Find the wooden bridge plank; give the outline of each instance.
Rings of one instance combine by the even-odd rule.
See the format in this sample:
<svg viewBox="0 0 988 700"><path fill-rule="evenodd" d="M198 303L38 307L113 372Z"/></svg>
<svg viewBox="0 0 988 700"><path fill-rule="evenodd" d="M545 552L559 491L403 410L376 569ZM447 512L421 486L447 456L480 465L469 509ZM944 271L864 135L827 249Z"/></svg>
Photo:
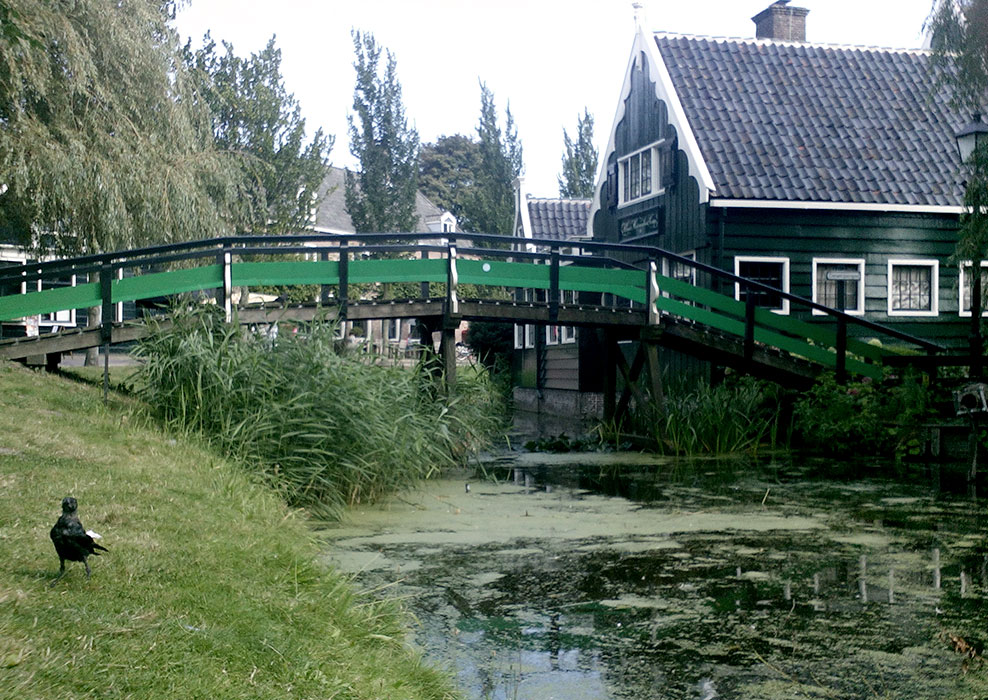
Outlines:
<svg viewBox="0 0 988 700"><path fill-rule="evenodd" d="M0 297L0 320L6 321L33 315L94 306L100 304L100 291L98 283L89 283L68 287L61 287L23 294L17 294Z"/></svg>
<svg viewBox="0 0 988 700"><path fill-rule="evenodd" d="M348 278L350 283L369 283L376 282L385 283L408 282L446 282L447 276L446 267L447 263L445 259L379 259L361 260L352 260L349 264Z"/></svg>

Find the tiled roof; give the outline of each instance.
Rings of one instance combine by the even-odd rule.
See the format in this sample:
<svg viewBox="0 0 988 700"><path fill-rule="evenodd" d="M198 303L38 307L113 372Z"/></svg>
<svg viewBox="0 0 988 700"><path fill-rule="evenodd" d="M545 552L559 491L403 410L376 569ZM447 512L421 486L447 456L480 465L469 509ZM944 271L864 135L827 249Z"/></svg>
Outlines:
<svg viewBox="0 0 988 700"><path fill-rule="evenodd" d="M314 225L317 230L339 233L354 233L355 229L345 206L344 168L331 167L321 185L318 194L320 203L317 208ZM429 223L437 222L442 214L442 210L420 192L416 192L417 232L427 232Z"/></svg>
<svg viewBox="0 0 988 700"><path fill-rule="evenodd" d="M970 119L950 111L944 92L934 92L929 53L921 51L843 47L758 40L730 40L657 34L655 39L711 175L719 198L908 205L961 205L963 175L959 166L954 132Z"/></svg>
<svg viewBox="0 0 988 700"><path fill-rule="evenodd" d="M575 237L587 237L587 222L591 203L590 199L545 199L528 197L527 201L532 237L558 240L569 240Z"/></svg>

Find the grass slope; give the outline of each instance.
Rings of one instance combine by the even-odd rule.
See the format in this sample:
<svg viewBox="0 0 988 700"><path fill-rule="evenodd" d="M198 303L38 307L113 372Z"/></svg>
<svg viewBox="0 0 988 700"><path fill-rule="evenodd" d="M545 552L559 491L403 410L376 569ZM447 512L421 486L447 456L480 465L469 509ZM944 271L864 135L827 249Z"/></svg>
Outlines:
<svg viewBox="0 0 988 700"><path fill-rule="evenodd" d="M403 640L403 617L394 605L358 597L340 576L315 563L318 551L305 523L271 493L210 452L147 428L128 404L117 396L107 408L94 387L0 363L0 629L0 698L60 698L455 698L447 676L426 667ZM81 563L68 563L69 571L54 588L47 587L58 571L58 560L48 536L64 495L76 496L83 525L101 533L110 553L90 560L94 573L87 583Z"/></svg>

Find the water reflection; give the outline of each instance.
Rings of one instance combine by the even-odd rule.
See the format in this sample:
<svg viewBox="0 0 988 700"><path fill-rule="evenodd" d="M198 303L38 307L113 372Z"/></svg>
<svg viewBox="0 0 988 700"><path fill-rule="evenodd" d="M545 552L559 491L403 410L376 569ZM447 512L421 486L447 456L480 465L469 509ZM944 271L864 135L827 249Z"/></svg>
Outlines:
<svg viewBox="0 0 988 700"><path fill-rule="evenodd" d="M469 698L624 698L973 697L988 690L983 672L959 659L960 641L978 657L985 645L988 562L983 507L895 479L812 479L812 467L753 469L751 465L705 463L697 467L674 464L665 469L532 467L491 469L464 498L507 502L504 512L527 516L537 508L555 507L558 520L532 518L532 528L501 542L497 537L511 515L490 521L490 541L453 546L458 519L443 519L435 544L391 534L362 544L396 565L363 570L359 578L370 588L397 580L420 624L416 637L430 658L452 667ZM600 523L600 536L567 538L566 532L586 525ZM626 505L612 511L601 505L603 493ZM785 523L809 520L821 526L786 528ZM465 501L455 513L482 501ZM401 529L401 517L387 527Z"/></svg>

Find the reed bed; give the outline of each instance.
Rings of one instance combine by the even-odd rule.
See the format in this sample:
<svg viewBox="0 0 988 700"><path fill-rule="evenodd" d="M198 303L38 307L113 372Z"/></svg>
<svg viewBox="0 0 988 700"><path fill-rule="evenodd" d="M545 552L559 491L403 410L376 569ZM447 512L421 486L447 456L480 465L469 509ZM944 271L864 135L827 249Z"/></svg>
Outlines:
<svg viewBox="0 0 988 700"><path fill-rule="evenodd" d="M736 381L715 385L700 383L689 389L684 386L673 387L666 398L664 412L647 418L660 449L670 453L683 455L726 454L757 451L760 446L767 443L773 448L777 446L782 418L781 403L772 388L759 381L744 377Z"/></svg>
<svg viewBox="0 0 988 700"><path fill-rule="evenodd" d="M386 366L340 348L332 324L316 323L300 334L283 334L273 341L262 335L246 333L236 324L227 324L211 309L177 313L170 328L159 327L136 351L145 362L137 383L139 395L169 429L201 435L223 453L258 473L291 504L306 507L320 517L338 518L346 505L373 501L458 463L483 446L500 425L489 382L479 374L466 373L450 397L437 390L435 380L423 369Z"/></svg>

